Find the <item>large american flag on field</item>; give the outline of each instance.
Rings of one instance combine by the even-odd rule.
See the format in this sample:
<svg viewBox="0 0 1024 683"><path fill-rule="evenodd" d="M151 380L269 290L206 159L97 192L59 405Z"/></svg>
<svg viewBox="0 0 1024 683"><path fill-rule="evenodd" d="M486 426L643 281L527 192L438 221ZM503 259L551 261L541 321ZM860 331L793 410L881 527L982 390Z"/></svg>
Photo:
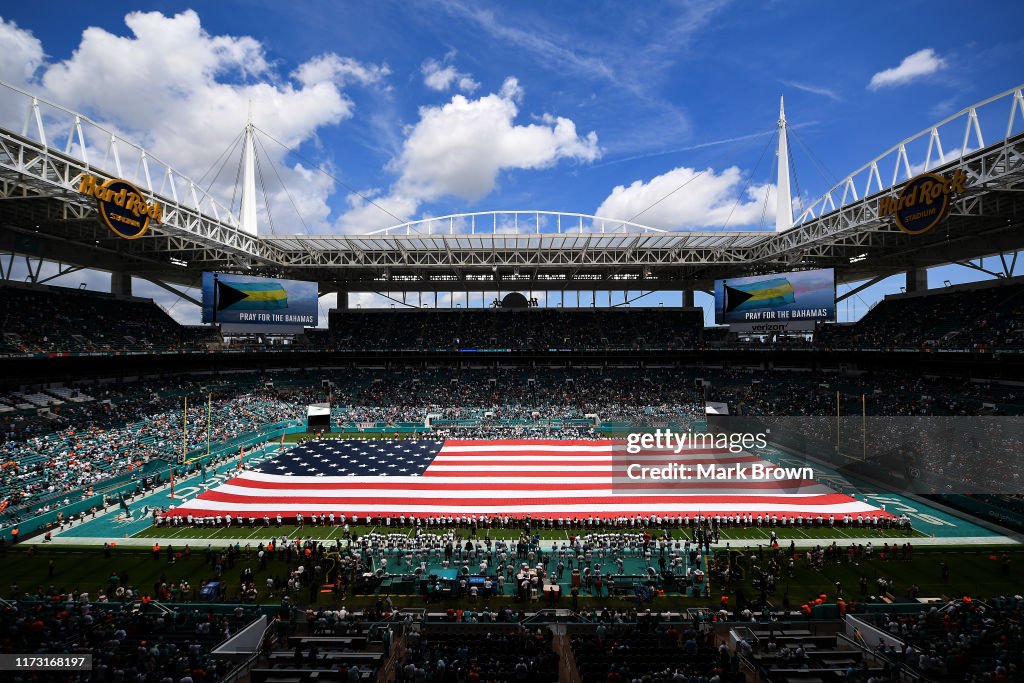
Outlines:
<svg viewBox="0 0 1024 683"><path fill-rule="evenodd" d="M750 452L732 453L723 449L690 449L677 453L647 449L635 456L626 456L621 442L584 440L463 440L431 441L395 440L325 440L303 444L240 472L238 476L168 511L165 515L215 516L293 518L300 512L307 520L312 513L366 517L417 517L474 515L547 518L614 518L640 515L681 516L744 514L776 516L889 516L878 508L835 491L815 481L796 478L735 481L695 477L666 486L628 478L624 463L661 467L667 463L751 467L755 462L770 468L775 466Z"/></svg>

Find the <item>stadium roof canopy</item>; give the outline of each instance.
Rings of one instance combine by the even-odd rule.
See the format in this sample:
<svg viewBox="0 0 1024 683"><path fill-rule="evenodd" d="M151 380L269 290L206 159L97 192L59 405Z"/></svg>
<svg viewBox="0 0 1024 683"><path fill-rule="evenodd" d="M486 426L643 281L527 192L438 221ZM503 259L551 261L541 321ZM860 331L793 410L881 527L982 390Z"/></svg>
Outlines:
<svg viewBox="0 0 1024 683"><path fill-rule="evenodd" d="M255 236L241 229L239 217L213 196L163 162L86 117L0 83L0 255L0 276L9 277L14 260L24 258L34 273L43 259L62 264L62 273L87 267L124 273L167 284L196 285L203 270L242 272L319 281L321 291L665 290L708 289L715 278L816 267L835 267L839 283L879 278L899 272L950 263L964 263L987 256L1003 257L1003 271L1010 271L1005 255L1024 248L1024 95L1020 86L978 103L897 144L846 177L806 209L787 231L665 231L633 223L585 215L538 211L496 211L431 218L361 235ZM929 232L911 236L878 212L880 200L894 196L908 180L923 172L950 173L961 169L966 175L965 191L954 198L948 218ZM95 201L77 191L84 174L127 180L164 207L162 220L140 239L123 239L100 223Z"/></svg>

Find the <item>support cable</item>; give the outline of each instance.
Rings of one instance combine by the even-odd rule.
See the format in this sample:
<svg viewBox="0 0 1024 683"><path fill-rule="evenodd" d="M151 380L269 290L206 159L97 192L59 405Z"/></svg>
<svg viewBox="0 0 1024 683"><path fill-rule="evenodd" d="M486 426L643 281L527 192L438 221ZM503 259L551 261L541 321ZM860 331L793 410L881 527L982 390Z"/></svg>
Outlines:
<svg viewBox="0 0 1024 683"><path fill-rule="evenodd" d="M767 151L771 146L772 142L776 139L776 135L769 139L768 143L763 149L760 156L743 189L738 195L722 226L723 231L727 227L735 210L746 193L750 186L752 179L756 174L759 167Z"/></svg>
<svg viewBox="0 0 1024 683"><path fill-rule="evenodd" d="M341 185L350 192L369 204L380 210L395 220L398 224L410 222L408 218L400 218L370 198L349 185L339 178L326 170L320 165L303 156L296 150L288 146L267 132L254 126L254 128L263 134L269 139L288 151L294 154L300 159L308 163L313 168L317 170Z"/></svg>

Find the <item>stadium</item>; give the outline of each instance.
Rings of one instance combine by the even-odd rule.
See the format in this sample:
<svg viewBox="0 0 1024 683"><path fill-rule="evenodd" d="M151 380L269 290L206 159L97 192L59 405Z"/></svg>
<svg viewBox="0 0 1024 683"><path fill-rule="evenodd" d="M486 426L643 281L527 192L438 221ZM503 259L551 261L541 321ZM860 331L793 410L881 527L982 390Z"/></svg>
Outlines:
<svg viewBox="0 0 1024 683"><path fill-rule="evenodd" d="M1023 599L1024 280L1014 272L1024 241L1024 84L980 99L866 160L794 215L787 116L781 107L774 136L775 230L666 230L636 221L547 210L473 211L397 222L381 229L319 234L268 231L272 211L261 173L271 166L251 117L222 167L238 169L231 194L195 180L107 124L20 85L0 83L0 620L0 668L14 680L302 683L314 681L1018 681L1024 664ZM856 321L838 322L842 303L895 276L904 284ZM147 282L198 309L201 323L184 325L153 299L133 294L133 283ZM980 273L976 281L929 288L928 271L954 264ZM109 292L65 284L84 272L109 274Z"/></svg>

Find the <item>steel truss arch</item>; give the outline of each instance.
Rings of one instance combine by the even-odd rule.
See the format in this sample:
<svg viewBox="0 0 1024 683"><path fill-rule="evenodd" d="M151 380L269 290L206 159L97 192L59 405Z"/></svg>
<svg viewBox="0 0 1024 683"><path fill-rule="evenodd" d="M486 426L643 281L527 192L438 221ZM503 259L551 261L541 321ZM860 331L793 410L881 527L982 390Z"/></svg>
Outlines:
<svg viewBox="0 0 1024 683"><path fill-rule="evenodd" d="M369 232L368 235L426 235L466 233L471 234L527 234L616 233L620 232L654 234L671 232L629 221L578 213L537 210L499 210L454 214L411 221ZM533 229L528 228L532 219ZM526 218L521 223L520 216ZM492 220L483 220L488 217Z"/></svg>
<svg viewBox="0 0 1024 683"><path fill-rule="evenodd" d="M666 231L637 223L578 213L532 210L471 212L407 222L365 234L255 236L239 229L237 215L159 159L84 116L0 82L0 250L14 254L35 231L52 243L51 258L71 264L76 250L106 264L121 261L125 270L180 283L197 281L199 270L233 270L318 280L329 287L351 291L445 289L476 287L643 289L703 287L714 277L789 268L836 267L844 281L1024 248L1024 232L1019 229L1024 210L1024 86L1018 86L965 109L894 146L843 179L810 206L788 231ZM879 218L878 203L920 170L948 172L957 169L967 174L966 192L955 200L946 226L909 242L889 218ZM84 173L123 178L137 185L148 198L164 204L164 218L144 239L124 241L99 228L94 203L76 191Z"/></svg>

